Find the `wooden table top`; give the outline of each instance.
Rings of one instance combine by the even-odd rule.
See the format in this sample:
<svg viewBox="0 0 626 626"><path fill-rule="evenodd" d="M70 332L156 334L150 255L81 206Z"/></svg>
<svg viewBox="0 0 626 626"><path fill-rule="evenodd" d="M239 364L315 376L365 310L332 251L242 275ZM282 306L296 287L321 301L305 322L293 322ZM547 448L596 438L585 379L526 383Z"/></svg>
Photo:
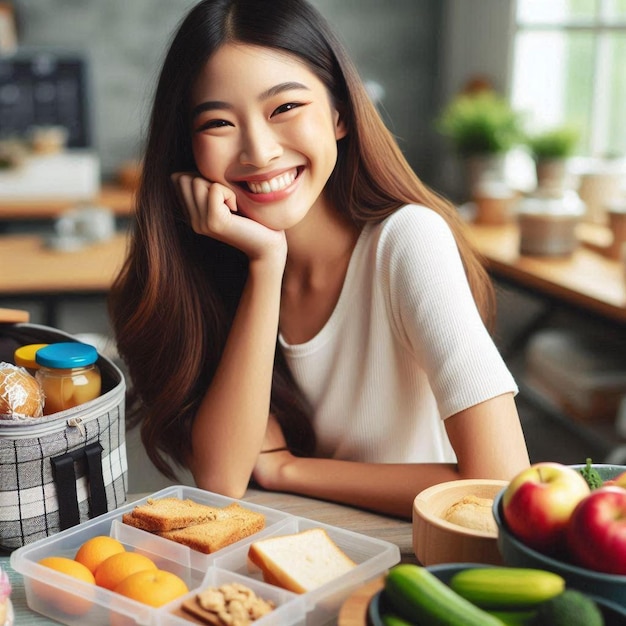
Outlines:
<svg viewBox="0 0 626 626"><path fill-rule="evenodd" d="M256 504L274 508L292 515L313 519L319 522L339 527L393 543L399 547L402 562L417 562L412 545L412 522L370 512L339 504L309 498L292 494L249 489L243 499Z"/></svg>
<svg viewBox="0 0 626 626"><path fill-rule="evenodd" d="M89 244L74 251L60 251L47 247L45 239L35 235L0 235L0 295L94 292L106 292L110 287L125 258L128 238L127 233L117 233L110 240Z"/></svg>
<svg viewBox="0 0 626 626"><path fill-rule="evenodd" d="M516 223L494 226L469 223L468 230L470 239L485 259L489 270L493 275L502 277L529 289L561 300L585 311L601 315L619 323L626 323L626 273L624 265L601 252L602 246L611 239L607 227L594 224L580 224L577 234L581 243L570 257L527 256L519 254L519 230Z"/></svg>
<svg viewBox="0 0 626 626"><path fill-rule="evenodd" d="M109 208L116 216L129 216L133 210L133 203L134 191L117 185L104 184L97 196L89 200L60 199L50 200L34 199L30 200L26 198L17 200L0 201L0 220L17 220L54 219L64 212L77 206L83 206L87 204Z"/></svg>

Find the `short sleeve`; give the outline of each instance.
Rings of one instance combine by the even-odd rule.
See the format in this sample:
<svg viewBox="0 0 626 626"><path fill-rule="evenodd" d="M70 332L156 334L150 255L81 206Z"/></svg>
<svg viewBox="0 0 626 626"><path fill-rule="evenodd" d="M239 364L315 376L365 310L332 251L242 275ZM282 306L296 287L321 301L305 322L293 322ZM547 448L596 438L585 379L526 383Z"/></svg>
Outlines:
<svg viewBox="0 0 626 626"><path fill-rule="evenodd" d="M379 239L377 257L377 269L396 336L414 355L427 375L441 414L444 418L492 397L508 392L517 393L517 386L481 318L470 289L456 242L448 225L440 215L425 207L409 205L399 210L386 220Z"/></svg>

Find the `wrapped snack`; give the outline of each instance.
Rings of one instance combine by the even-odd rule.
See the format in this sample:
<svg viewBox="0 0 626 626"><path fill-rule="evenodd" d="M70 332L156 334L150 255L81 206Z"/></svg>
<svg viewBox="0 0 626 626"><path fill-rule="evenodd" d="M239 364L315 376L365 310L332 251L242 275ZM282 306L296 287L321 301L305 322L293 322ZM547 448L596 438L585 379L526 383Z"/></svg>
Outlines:
<svg viewBox="0 0 626 626"><path fill-rule="evenodd" d="M12 418L39 417L43 416L44 394L41 385L25 368L4 362L0 362L0 416L8 416Z"/></svg>
<svg viewBox="0 0 626 626"><path fill-rule="evenodd" d="M14 618L12 606L10 598L11 590L11 585L7 574L0 568L0 626L12 626L14 622Z"/></svg>

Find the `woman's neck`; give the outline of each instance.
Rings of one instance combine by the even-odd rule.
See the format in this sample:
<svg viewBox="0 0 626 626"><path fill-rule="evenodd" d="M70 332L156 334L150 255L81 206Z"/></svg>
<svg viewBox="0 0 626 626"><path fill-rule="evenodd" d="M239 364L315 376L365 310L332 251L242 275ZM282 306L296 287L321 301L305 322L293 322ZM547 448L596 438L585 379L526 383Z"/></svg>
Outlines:
<svg viewBox="0 0 626 626"><path fill-rule="evenodd" d="M328 272L333 273L337 264L342 265L342 261L349 260L359 235L360 229L338 212L326 207L319 207L317 211L311 211L305 220L287 232L288 254L285 271L285 281L297 281L303 284L311 281L318 282L318 278L323 278Z"/></svg>
<svg viewBox="0 0 626 626"><path fill-rule="evenodd" d="M316 214L288 232L288 256L283 279L280 320L280 330L287 343L296 344L305 343L317 335L327 322L335 309L341 293L352 254L360 233L356 226L337 214L326 212L322 215Z"/></svg>

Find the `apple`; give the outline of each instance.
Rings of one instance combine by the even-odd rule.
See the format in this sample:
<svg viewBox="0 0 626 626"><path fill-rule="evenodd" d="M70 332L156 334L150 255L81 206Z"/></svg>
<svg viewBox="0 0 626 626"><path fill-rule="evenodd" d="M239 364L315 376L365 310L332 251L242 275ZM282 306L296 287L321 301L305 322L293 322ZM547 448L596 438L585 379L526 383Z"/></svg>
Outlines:
<svg viewBox="0 0 626 626"><path fill-rule="evenodd" d="M595 490L575 507L569 522L567 532L567 542L572 561L587 568L606 573L626 575L626 490L618 486L604 486Z"/></svg>
<svg viewBox="0 0 626 626"><path fill-rule="evenodd" d="M604 481L603 486L608 486L612 485L621 487L626 489L626 471L621 473L615 477Z"/></svg>
<svg viewBox="0 0 626 626"><path fill-rule="evenodd" d="M545 554L559 554L566 546L565 530L574 509L581 500L590 494L590 488L581 474L573 468L554 462L540 462L532 465L514 477L505 489L502 500L503 516L511 532L525 544Z"/></svg>

